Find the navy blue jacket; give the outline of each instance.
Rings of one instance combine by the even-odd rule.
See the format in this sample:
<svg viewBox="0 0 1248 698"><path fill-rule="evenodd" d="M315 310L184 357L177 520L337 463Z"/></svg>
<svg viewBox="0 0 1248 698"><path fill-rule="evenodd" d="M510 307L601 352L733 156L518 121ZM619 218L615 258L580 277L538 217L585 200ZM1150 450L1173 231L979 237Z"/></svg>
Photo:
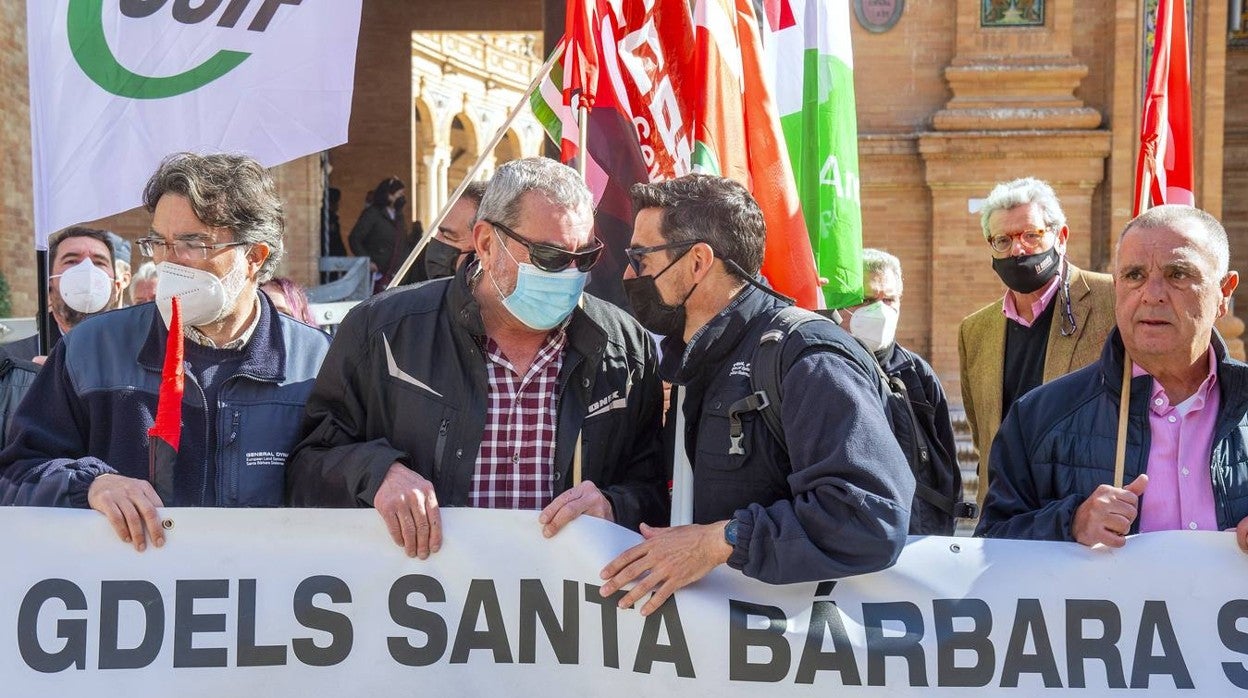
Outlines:
<svg viewBox="0 0 1248 698"><path fill-rule="evenodd" d="M1100 484L1112 484L1122 375L1122 343L1116 328L1109 336L1098 362L1031 391L1012 407L994 441L990 457L990 487L976 535L999 538L1073 541L1072 526L1076 510ZM1215 331L1212 344L1216 357L1220 399L1210 466L1219 529L1234 528L1248 513L1248 365L1228 357L1224 343ZM1153 389L1153 377L1146 375L1132 379L1124 476L1124 484L1146 472L1150 441L1147 403ZM1130 531L1138 532L1138 516Z"/></svg>
<svg viewBox="0 0 1248 698"><path fill-rule="evenodd" d="M757 413L743 414L745 455L730 454L728 407L751 393L750 373L753 355L770 321L784 305L750 285L728 307L695 334L687 347L677 336L665 339L661 376L685 387L686 448L694 470L694 522L707 523L735 517L740 523L737 544L727 564L767 583L788 583L837 578L880 570L893 564L905 544L914 477L892 433L884 411L882 389L873 358L864 347L832 322L807 322L794 329L785 347L781 417L788 449L786 453Z"/></svg>
<svg viewBox="0 0 1248 698"><path fill-rule="evenodd" d="M0 454L0 504L86 507L88 488L98 475L114 473L143 480L148 478L148 435L155 414L167 332L153 302L98 315L80 324L55 347L11 422L8 447ZM225 380L218 397L217 443L208 443L207 406L197 384L188 371L183 404L181 446L175 466L174 496L167 506L277 506L283 502L285 459L296 443L302 410L330 341L326 334L276 312L261 293L261 316L238 371ZM214 501L203 501L208 459L214 459L216 478Z"/></svg>

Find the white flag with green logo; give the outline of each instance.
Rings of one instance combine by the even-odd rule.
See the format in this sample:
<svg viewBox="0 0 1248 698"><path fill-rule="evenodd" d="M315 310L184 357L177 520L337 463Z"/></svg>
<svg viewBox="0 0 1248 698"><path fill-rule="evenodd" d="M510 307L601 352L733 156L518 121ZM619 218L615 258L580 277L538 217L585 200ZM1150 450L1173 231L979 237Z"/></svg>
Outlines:
<svg viewBox="0 0 1248 698"><path fill-rule="evenodd" d="M242 152L269 167L346 142L362 0L307 2L299 0L210 0L192 3L184 0L27 0L35 234L37 248L45 248L47 235L67 226L104 217L140 205L143 185L164 156L182 150Z"/></svg>
<svg viewBox="0 0 1248 698"><path fill-rule="evenodd" d="M859 302L862 297L862 232L857 149L857 130L848 0L764 0L765 51L782 127L820 276L829 279L823 290L827 307L838 308Z"/></svg>

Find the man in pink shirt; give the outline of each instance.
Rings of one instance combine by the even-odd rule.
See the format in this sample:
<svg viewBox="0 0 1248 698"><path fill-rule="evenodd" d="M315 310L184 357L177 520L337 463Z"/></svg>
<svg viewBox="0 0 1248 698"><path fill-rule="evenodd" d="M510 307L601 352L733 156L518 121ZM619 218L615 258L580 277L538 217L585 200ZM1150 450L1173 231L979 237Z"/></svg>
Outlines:
<svg viewBox="0 0 1248 698"><path fill-rule="evenodd" d="M977 534L993 537L1063 540L1120 547L1130 533L1164 530L1223 530L1237 527L1239 544L1248 552L1248 366L1231 358L1212 324L1228 310L1230 296L1238 284L1238 273L1230 270L1226 232L1214 217L1193 207L1170 205L1153 208L1129 223L1119 240L1114 280L1116 324L1097 363L1037 389L1020 399L1002 426L991 452L992 481ZM1124 358L1133 362L1124 487L1112 485L1119 400Z"/></svg>

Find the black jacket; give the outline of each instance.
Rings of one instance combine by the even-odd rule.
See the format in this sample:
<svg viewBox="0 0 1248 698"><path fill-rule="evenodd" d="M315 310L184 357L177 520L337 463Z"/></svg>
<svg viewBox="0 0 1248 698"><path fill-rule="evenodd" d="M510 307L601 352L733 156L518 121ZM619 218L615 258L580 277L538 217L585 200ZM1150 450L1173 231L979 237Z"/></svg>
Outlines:
<svg viewBox="0 0 1248 698"><path fill-rule="evenodd" d="M369 506L391 463L400 461L433 483L442 506L467 506L486 417L487 373L480 339L485 333L469 284L467 263L455 277L397 289L375 296L352 310L340 325L307 406L303 440L292 459L287 502L297 506ZM635 529L642 522L665 525L669 513L665 477L658 448L661 393L652 338L620 309L587 295L567 326L568 340L560 373L554 492L570 488L572 455L578 432L583 431L583 479L593 481L612 502L617 523Z"/></svg>
<svg viewBox="0 0 1248 698"><path fill-rule="evenodd" d="M387 216L385 207L370 205L364 209L349 235L348 240L352 253L358 256L367 256L376 266L379 273L386 276L391 275L406 258L412 247L406 227L401 219L402 211L396 211L396 219L392 220Z"/></svg>
<svg viewBox="0 0 1248 698"><path fill-rule="evenodd" d="M1076 510L1100 484L1112 484L1122 375L1123 348L1117 328L1107 338L1100 361L1029 392L1012 407L993 443L990 459L991 479L984 510L975 535L998 538L1073 541L1072 525ZM1248 365L1228 357L1224 343L1215 331L1212 346L1216 356L1220 401L1211 456L1210 470L1219 529L1233 528L1248 515ZM1124 476L1125 484L1146 472L1150 447L1148 401L1152 393L1153 377L1145 375L1132 378ZM1138 533L1139 516L1131 526L1131 533Z"/></svg>
<svg viewBox="0 0 1248 698"><path fill-rule="evenodd" d="M955 502L960 501L962 485L961 474L956 458L956 444L945 393L935 373L929 364L918 355L895 343L876 356L889 378L898 378L904 383L911 408L929 447L930 462L919 466L924 470L916 475L939 493L950 495ZM953 535L956 528L955 518L916 495L912 504L909 531L911 535Z"/></svg>
<svg viewBox="0 0 1248 698"><path fill-rule="evenodd" d="M880 378L866 349L832 322L807 322L795 328L784 347L781 415L788 451L783 449L756 412L743 414L745 455L730 454L728 408L752 392L750 377L753 355L772 317L784 306L752 285L691 338L688 347L675 336L664 341L663 376L684 387L685 446L694 470L694 522L707 523L734 517L739 521L738 542L727 564L769 584L837 578L880 570L893 564L905 543L914 478L886 420Z"/></svg>

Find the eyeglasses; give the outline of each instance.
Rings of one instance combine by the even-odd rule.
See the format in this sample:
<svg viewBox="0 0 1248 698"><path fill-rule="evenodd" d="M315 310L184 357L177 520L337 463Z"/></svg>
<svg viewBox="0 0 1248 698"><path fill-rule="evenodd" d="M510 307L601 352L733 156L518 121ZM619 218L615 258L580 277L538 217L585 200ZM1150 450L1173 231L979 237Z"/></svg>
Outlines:
<svg viewBox="0 0 1248 698"><path fill-rule="evenodd" d="M227 248L249 244L245 242L231 242L210 244L191 240L176 240L171 242L155 237L145 237L136 241L142 256L149 258L166 258L171 252L174 258L185 260L207 260L219 250Z"/></svg>
<svg viewBox="0 0 1248 698"><path fill-rule="evenodd" d="M689 248L696 244L704 241L700 239L681 241L646 247L631 247L625 249L627 260L635 275L642 276L641 267L645 256L655 252L684 247ZM676 258L679 259L689 250L687 249Z"/></svg>
<svg viewBox="0 0 1248 698"><path fill-rule="evenodd" d="M997 235L992 236L988 238L988 243L993 250L998 253L1008 252L1014 245L1016 240L1021 242L1024 249L1031 251L1037 250L1042 246L1050 231L1044 227L1017 233Z"/></svg>
<svg viewBox="0 0 1248 698"><path fill-rule="evenodd" d="M601 240L595 238L590 249L575 252L544 243L530 241L503 224L487 219L481 219L502 232L508 237L524 245L533 264L539 269L549 272L561 272L573 263L579 272L588 272L598 261L605 247Z"/></svg>

